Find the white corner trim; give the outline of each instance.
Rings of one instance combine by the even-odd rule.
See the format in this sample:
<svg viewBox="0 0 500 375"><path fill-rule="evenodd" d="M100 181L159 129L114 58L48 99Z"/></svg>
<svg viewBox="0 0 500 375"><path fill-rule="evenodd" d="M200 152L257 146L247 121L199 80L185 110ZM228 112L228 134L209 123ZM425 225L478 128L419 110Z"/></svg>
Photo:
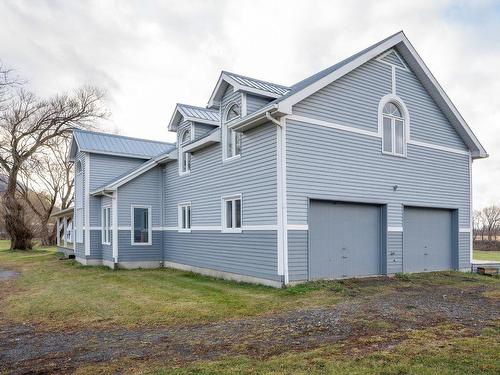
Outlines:
<svg viewBox="0 0 500 375"><path fill-rule="evenodd" d="M90 154L85 152L85 176L84 174L85 180L85 207L84 212L85 218L84 223L85 221L85 236L84 240L85 254L86 256L90 256L90 196L91 198L90 191Z"/></svg>
<svg viewBox="0 0 500 375"><path fill-rule="evenodd" d="M111 207L112 215L112 253L113 259L115 263L118 263L118 229L119 231L118 224L118 192L117 190L113 193L112 200L112 209Z"/></svg>
<svg viewBox="0 0 500 375"><path fill-rule="evenodd" d="M283 271L284 265L283 261L284 253L284 231L285 231L283 219L283 174L282 151L282 136L283 130L281 126L276 126L277 136L277 205L277 274L279 275L283 275Z"/></svg>
<svg viewBox="0 0 500 375"><path fill-rule="evenodd" d="M288 231L287 227L288 223L287 210L287 172L287 145L286 141L287 133L287 119L283 117L280 119L282 131L282 153L281 151L282 163L281 167L282 169L282 196L283 224L282 222L283 230L283 265L284 283L289 284L288 258Z"/></svg>
<svg viewBox="0 0 500 375"><path fill-rule="evenodd" d="M292 120L326 127L349 132L380 138L381 136L379 132L375 132L361 129L350 126L343 125L321 120L303 116L295 115L289 115L285 118Z"/></svg>
<svg viewBox="0 0 500 375"><path fill-rule="evenodd" d="M403 232L403 227L392 226L388 226L387 229L388 232Z"/></svg>

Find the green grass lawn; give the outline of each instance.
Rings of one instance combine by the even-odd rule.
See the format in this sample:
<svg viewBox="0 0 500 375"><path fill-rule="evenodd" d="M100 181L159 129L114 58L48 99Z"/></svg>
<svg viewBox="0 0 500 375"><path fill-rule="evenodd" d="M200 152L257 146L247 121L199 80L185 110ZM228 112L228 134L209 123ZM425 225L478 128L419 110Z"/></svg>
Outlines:
<svg viewBox="0 0 500 375"><path fill-rule="evenodd" d="M13 321L29 321L43 324L49 327L61 325L78 327L84 325L104 326L115 325L163 325L192 324L219 320L224 318L249 316L303 307L325 306L336 303L342 298L341 294L333 294L321 289L308 291L308 298L303 298L301 288L282 290L266 287L214 279L187 272L169 269L139 270L112 270L106 267L83 266L74 261L57 259L54 247L25 252L8 250L8 241L0 241L0 266L22 271L22 276L9 282L15 292L8 294L0 306L0 314Z"/></svg>
<svg viewBox="0 0 500 375"><path fill-rule="evenodd" d="M410 282L426 288L435 285L468 286L473 280L496 286L500 284L499 278L451 273L401 275L391 283L375 283L371 286L359 288L355 282L315 282L280 290L267 287L225 281L169 269L143 270L113 270L103 267L87 267L70 260L59 260L54 248L39 248L29 252L8 250L8 241L0 241L0 267L21 271L20 277L2 283L0 290L0 324L34 323L45 329L67 329L123 327L155 327L187 325L275 313L295 309L332 306L340 302L373 294L393 292ZM414 374L496 374L500 372L500 339L500 326L479 331L464 332L460 327L443 323L442 325L404 332L405 338L390 346L377 347L378 343L391 338L374 336L360 337L362 350L349 348L349 343L330 345L315 350L291 351L284 354L259 359L246 356L237 356L209 361L167 364L150 359L144 360L121 358L108 363L92 364L79 369L76 373L116 373L125 365L130 373L173 374ZM489 292L492 298L500 298L499 288Z"/></svg>
<svg viewBox="0 0 500 375"><path fill-rule="evenodd" d="M474 250L473 253L473 260L490 261L500 261L500 251L488 251Z"/></svg>

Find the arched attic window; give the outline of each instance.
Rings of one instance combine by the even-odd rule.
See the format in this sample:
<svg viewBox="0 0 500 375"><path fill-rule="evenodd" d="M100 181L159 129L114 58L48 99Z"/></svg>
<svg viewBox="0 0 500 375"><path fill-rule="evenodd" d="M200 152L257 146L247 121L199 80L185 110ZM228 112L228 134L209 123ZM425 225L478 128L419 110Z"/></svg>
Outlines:
<svg viewBox="0 0 500 375"><path fill-rule="evenodd" d="M183 151L183 146L187 143L192 139L191 129L187 129L181 134L179 142L179 158L180 172L181 174L190 172L191 162L191 154Z"/></svg>
<svg viewBox="0 0 500 375"><path fill-rule="evenodd" d="M224 126L225 134L224 138L225 142L225 159L228 159L240 156L241 152L241 133L236 132L229 127L227 124L235 119L240 117L241 113L240 106L235 103L230 105L226 113Z"/></svg>
<svg viewBox="0 0 500 375"><path fill-rule="evenodd" d="M406 132L407 120L405 117L405 110L404 112L400 104L392 100L385 103L382 108L382 125L383 143L382 147L383 153L399 156L406 156Z"/></svg>

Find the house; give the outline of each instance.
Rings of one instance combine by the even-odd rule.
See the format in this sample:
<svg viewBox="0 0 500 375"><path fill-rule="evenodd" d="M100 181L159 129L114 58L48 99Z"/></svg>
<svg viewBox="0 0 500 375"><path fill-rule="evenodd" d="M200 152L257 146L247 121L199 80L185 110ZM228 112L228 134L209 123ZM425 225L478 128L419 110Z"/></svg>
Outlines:
<svg viewBox="0 0 500 375"><path fill-rule="evenodd" d="M75 130L70 155L76 171L75 224L75 258L83 264L130 268L143 267L174 267L226 278L278 286L307 280L455 269L471 269L471 165L473 160L488 157L485 150L403 33L399 32L352 56L291 86L285 86L222 71L206 107L177 104L167 128L178 135L176 144Z"/></svg>

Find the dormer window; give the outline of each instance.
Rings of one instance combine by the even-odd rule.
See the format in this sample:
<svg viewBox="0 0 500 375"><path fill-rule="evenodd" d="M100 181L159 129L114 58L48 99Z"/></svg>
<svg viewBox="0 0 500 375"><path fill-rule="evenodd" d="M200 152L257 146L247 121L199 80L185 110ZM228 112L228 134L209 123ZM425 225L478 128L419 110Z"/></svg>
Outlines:
<svg viewBox="0 0 500 375"><path fill-rule="evenodd" d="M77 160L75 164L75 168L76 174L78 174L82 173L83 169L82 171L82 164L80 160Z"/></svg>
<svg viewBox="0 0 500 375"><path fill-rule="evenodd" d="M224 151L225 159L229 159L239 157L241 153L241 133L237 132L233 130L229 127L229 123L235 119L239 118L241 114L240 107L239 105L235 103L230 106L226 113L225 119L224 130L224 142L225 140Z"/></svg>
<svg viewBox="0 0 500 375"><path fill-rule="evenodd" d="M181 134L179 142L179 156L180 174L186 174L190 172L191 162L191 154L188 152L184 152L183 150L183 146L189 142L190 140L191 142L192 136L191 129L187 129Z"/></svg>
<svg viewBox="0 0 500 375"><path fill-rule="evenodd" d="M383 105L381 114L382 126L382 152L388 154L398 156L406 156L405 131L406 122L405 116L400 104L393 101L388 101Z"/></svg>

